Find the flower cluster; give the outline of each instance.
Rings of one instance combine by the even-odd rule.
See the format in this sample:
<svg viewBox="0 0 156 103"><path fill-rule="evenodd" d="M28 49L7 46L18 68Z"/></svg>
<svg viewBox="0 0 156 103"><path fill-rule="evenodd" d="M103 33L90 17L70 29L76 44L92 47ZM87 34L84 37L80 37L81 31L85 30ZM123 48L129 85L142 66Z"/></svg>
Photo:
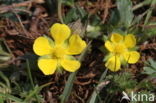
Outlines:
<svg viewBox="0 0 156 103"><path fill-rule="evenodd" d="M69 27L67 25L63 24L55 23L50 29L50 33L53 39L50 38L46 36L38 37L35 41L33 45L33 49L36 54L40 56L40 58L38 60L38 65L40 69L45 75L49 75L54 73L57 69L58 70L63 67L66 71L73 72L80 68L81 63L77 60L71 55L76 55L80 54L84 50L86 46L86 42L83 40L81 38L78 34L72 34L71 36L71 31ZM110 70L114 72L115 72L121 69L121 64L129 63L132 64L136 63L139 60L140 56L139 52L135 51L133 48L135 47L136 43L136 39L134 35L133 34L129 34L124 36L117 33L113 33L111 36L110 40L107 40L104 45L110 53L109 53L107 57L107 61L105 64L106 67Z"/></svg>
<svg viewBox="0 0 156 103"><path fill-rule="evenodd" d="M86 42L80 38L81 37L77 34L72 34L71 36L71 31L69 27L67 25L63 24L55 23L50 29L50 33L53 39L53 40L50 38L45 36L39 37L36 39L33 45L33 49L36 54L40 56L40 57L38 60L38 65L40 69L45 75L49 75L54 73L55 71L61 67L63 67L66 71L73 72L80 68L81 63L72 56L73 55L77 55L81 53L84 49L86 46Z"/></svg>
<svg viewBox="0 0 156 103"><path fill-rule="evenodd" d="M109 53L107 62L105 64L106 67L110 70L114 72L118 71L119 69L120 71L121 65L122 64L124 64L126 62L130 64L134 64L135 63L139 60L140 56L139 52L133 50L134 46L135 48L136 43L136 39L134 35L133 34L129 34L125 36L119 35L121 34L113 33L111 36L110 40L108 40L105 42L105 46L110 53Z"/></svg>

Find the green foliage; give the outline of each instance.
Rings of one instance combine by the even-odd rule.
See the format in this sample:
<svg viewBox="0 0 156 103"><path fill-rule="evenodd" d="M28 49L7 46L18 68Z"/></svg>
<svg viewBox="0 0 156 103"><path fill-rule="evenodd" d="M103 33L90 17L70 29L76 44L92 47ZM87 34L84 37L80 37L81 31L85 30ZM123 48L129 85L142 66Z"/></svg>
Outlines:
<svg viewBox="0 0 156 103"><path fill-rule="evenodd" d="M64 18L64 22L67 24L71 22L75 21L79 19L82 19L87 16L87 14L85 10L83 8L79 7L75 7L71 8Z"/></svg>
<svg viewBox="0 0 156 103"><path fill-rule="evenodd" d="M32 74L31 75L32 70L32 66L31 66L29 61L27 59L26 64L25 66L23 63L23 67L26 69L27 67L27 72L24 70L17 71L17 68L14 69L16 69L13 73L12 71L5 73L7 72L0 72L0 80L1 78L0 87L0 93L1 101L5 101L7 103L11 103L7 101L13 101L17 103L42 103L44 100L40 92L43 88L51 84L52 83L47 83L40 86L39 86L36 84L34 84ZM23 79L26 75L26 72L28 76L27 76L28 78L22 82L21 79L22 77ZM11 69L10 66L9 69ZM9 75L6 75L7 74Z"/></svg>
<svg viewBox="0 0 156 103"><path fill-rule="evenodd" d="M156 36L156 22L150 22L145 26L148 27L144 29L144 37L145 35L147 39L148 38Z"/></svg>
<svg viewBox="0 0 156 103"><path fill-rule="evenodd" d="M90 25L95 26L101 26L101 20L102 22L101 18L97 15L90 15L89 17L89 21ZM104 28L103 27L103 29L104 29Z"/></svg>
<svg viewBox="0 0 156 103"><path fill-rule="evenodd" d="M137 90L143 90L150 91L154 91L155 88L156 90L156 88L152 82L147 78L145 78L145 79L138 83L138 85L136 87Z"/></svg>
<svg viewBox="0 0 156 103"><path fill-rule="evenodd" d="M127 28L130 27L134 16L132 10L132 4L131 0L117 0L117 8L119 12L120 20L121 25L125 25L123 26Z"/></svg>
<svg viewBox="0 0 156 103"><path fill-rule="evenodd" d="M104 88L100 90L100 94L96 93L98 92L93 92L93 94L92 95L89 103L99 103L98 100L101 102L112 103L110 102L114 99L112 98L118 99L116 98L121 99L121 97L116 97L116 96L119 92L121 95L122 91L126 91L126 93L136 92L142 94L140 93L144 94L148 94L146 95L153 93L151 92L155 90L155 88L154 84L151 83L148 78L146 78L143 80L139 82L136 81L138 80L135 80L133 75L131 73L127 72L122 72L124 73L118 74L111 75L111 74L106 76L106 75L105 73L106 78L103 78L105 82L106 81L112 81L106 86L101 87ZM131 103L135 103L137 102L133 102ZM97 85L96 89L98 87ZM147 103L149 103L148 101Z"/></svg>
<svg viewBox="0 0 156 103"><path fill-rule="evenodd" d="M103 73L100 78L99 83L93 92L90 98L88 103L97 103L98 101L98 99L100 99L99 95L99 93L103 87L104 87L110 82L105 83L107 82L103 80L106 78L106 77L108 70L107 68ZM104 82L104 86L103 84L101 89L101 86L102 82ZM100 89L99 90L99 88L100 88ZM98 98L98 97L99 97L99 98Z"/></svg>
<svg viewBox="0 0 156 103"><path fill-rule="evenodd" d="M77 72L74 72L69 75L67 83L66 82L65 88L63 92L60 96L61 103L67 102L69 97L72 90L73 84L74 79L75 80Z"/></svg>
<svg viewBox="0 0 156 103"><path fill-rule="evenodd" d="M0 63L2 63L8 61L11 57L11 55L3 50L2 47L2 45L0 45Z"/></svg>
<svg viewBox="0 0 156 103"><path fill-rule="evenodd" d="M12 55L10 50L5 42L5 40L4 39L0 39L0 68L4 68L8 66L8 63L7 62L11 59Z"/></svg>
<svg viewBox="0 0 156 103"><path fill-rule="evenodd" d="M90 38L94 39L101 35L100 29L101 30L100 26L96 26L88 25L87 28L87 37Z"/></svg>
<svg viewBox="0 0 156 103"><path fill-rule="evenodd" d="M108 88L107 91L109 94L114 93L125 91L129 89L131 89L135 88L135 87L137 83L135 79L133 79L132 74L128 73L129 72L125 72L119 75L117 74L113 76L114 75L109 75L108 74L107 79L113 81L112 84L109 85L112 85L111 88Z"/></svg>
<svg viewBox="0 0 156 103"><path fill-rule="evenodd" d="M146 19L145 17L144 25L146 25L150 19L151 15L152 17L152 11L153 13L154 6L156 3L156 1L154 0L152 0L150 6L150 7L147 12ZM144 29L144 28L143 27L143 29Z"/></svg>
<svg viewBox="0 0 156 103"><path fill-rule="evenodd" d="M142 69L144 69L144 72L143 73L147 74L152 77L156 77L156 61L152 60L154 59L150 59L146 62L146 66Z"/></svg>
<svg viewBox="0 0 156 103"><path fill-rule="evenodd" d="M75 0L64 0L62 1L64 5L70 6L73 7L74 5Z"/></svg>
<svg viewBox="0 0 156 103"><path fill-rule="evenodd" d="M114 26L118 25L120 19L120 15L118 10L116 9L112 11L111 14L109 21L109 25L110 24Z"/></svg>
<svg viewBox="0 0 156 103"><path fill-rule="evenodd" d="M89 16L89 18L88 22L89 22L86 29L86 37L90 38L91 39L96 39L100 36L102 35L103 26L100 24L101 20L98 15L93 15Z"/></svg>
<svg viewBox="0 0 156 103"><path fill-rule="evenodd" d="M114 76L114 82L123 90L127 89L131 89L135 87L137 82L135 81L137 80L133 79L132 74L131 74L127 72L124 73L119 76L117 75Z"/></svg>
<svg viewBox="0 0 156 103"><path fill-rule="evenodd" d="M126 34L130 31L129 30L133 24L134 16L132 9L132 1L130 0L116 0L117 8L114 8L111 12L110 18L107 20L109 20L107 24L105 26L107 32L109 33L116 32L122 34Z"/></svg>

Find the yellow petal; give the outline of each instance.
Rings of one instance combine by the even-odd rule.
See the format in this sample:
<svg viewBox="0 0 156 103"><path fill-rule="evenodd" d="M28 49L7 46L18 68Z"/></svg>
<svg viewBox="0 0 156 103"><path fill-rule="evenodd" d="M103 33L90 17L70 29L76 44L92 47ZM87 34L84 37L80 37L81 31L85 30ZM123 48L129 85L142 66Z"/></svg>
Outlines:
<svg viewBox="0 0 156 103"><path fill-rule="evenodd" d="M68 40L68 38L70 35L71 31L69 27L67 25L63 24L55 23L50 29L50 30L51 35L55 41L56 44L62 44L67 38Z"/></svg>
<svg viewBox="0 0 156 103"><path fill-rule="evenodd" d="M119 70L120 70L121 63L119 58L117 56L113 56L109 59L108 60L105 65L107 68L114 72L118 71Z"/></svg>
<svg viewBox="0 0 156 103"><path fill-rule="evenodd" d="M61 65L65 70L70 72L74 72L78 69L79 69L81 64L80 63L80 62L76 60L72 60L64 59L62 60L61 61Z"/></svg>
<svg viewBox="0 0 156 103"><path fill-rule="evenodd" d="M114 47L112 43L110 41L106 41L105 43L105 47L111 52L113 52L114 51Z"/></svg>
<svg viewBox="0 0 156 103"><path fill-rule="evenodd" d="M71 36L69 40L69 45L68 50L67 50L69 55L75 55L79 54L84 50L86 46L86 42L84 40L80 39L82 38L78 35L75 34Z"/></svg>
<svg viewBox="0 0 156 103"><path fill-rule="evenodd" d="M38 65L40 70L45 74L43 75L50 75L54 73L57 67L57 60L55 59L46 59L40 58L38 61Z"/></svg>
<svg viewBox="0 0 156 103"><path fill-rule="evenodd" d="M129 34L125 36L125 41L124 39L125 44L127 47L128 48L133 48L136 44L136 39L134 35L133 34Z"/></svg>
<svg viewBox="0 0 156 103"><path fill-rule="evenodd" d="M111 36L111 41L115 43L121 42L123 40L123 36L117 33L113 33Z"/></svg>
<svg viewBox="0 0 156 103"><path fill-rule="evenodd" d="M53 47L51 46L47 38L43 37L38 37L35 41L33 45L33 49L36 54L41 56L45 55L53 53L52 52Z"/></svg>
<svg viewBox="0 0 156 103"><path fill-rule="evenodd" d="M124 57L127 62L131 64L132 64L136 63L139 59L140 57L140 53L136 51L130 51L132 52L128 52L124 53Z"/></svg>

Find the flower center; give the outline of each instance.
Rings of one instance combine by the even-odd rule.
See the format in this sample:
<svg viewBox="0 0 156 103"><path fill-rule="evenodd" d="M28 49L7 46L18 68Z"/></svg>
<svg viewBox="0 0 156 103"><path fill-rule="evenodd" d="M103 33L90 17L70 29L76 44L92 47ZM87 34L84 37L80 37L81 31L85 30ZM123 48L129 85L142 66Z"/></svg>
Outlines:
<svg viewBox="0 0 156 103"><path fill-rule="evenodd" d="M126 51L126 48L124 44L118 43L119 44L115 44L115 48L114 49L115 53L120 54L121 54Z"/></svg>
<svg viewBox="0 0 156 103"><path fill-rule="evenodd" d="M59 46L57 47L55 47L52 54L52 57L56 59L60 59L63 58L66 53L66 52L65 48L63 48Z"/></svg>

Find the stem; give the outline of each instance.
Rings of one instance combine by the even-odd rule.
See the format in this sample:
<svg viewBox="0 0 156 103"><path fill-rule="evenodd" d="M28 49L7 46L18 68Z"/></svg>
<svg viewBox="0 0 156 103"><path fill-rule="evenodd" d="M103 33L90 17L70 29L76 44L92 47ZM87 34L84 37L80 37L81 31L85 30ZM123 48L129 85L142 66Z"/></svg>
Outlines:
<svg viewBox="0 0 156 103"><path fill-rule="evenodd" d="M48 86L53 83L51 82L44 84L39 87L35 88L24 100L24 103L28 103L29 99L33 98L31 97L33 96L37 93L41 91L44 87ZM38 101L39 101L39 100L38 99Z"/></svg>
<svg viewBox="0 0 156 103"><path fill-rule="evenodd" d="M61 23L64 23L62 16L62 7L61 9L62 5L62 0L58 0L58 18L60 19Z"/></svg>
<svg viewBox="0 0 156 103"><path fill-rule="evenodd" d="M152 0L146 0L134 6L132 9L134 11L146 5L150 4Z"/></svg>
<svg viewBox="0 0 156 103"><path fill-rule="evenodd" d="M25 103L27 102L23 102L23 100L14 96L13 95L0 93L0 97L6 98L10 100L15 101L17 103Z"/></svg>
<svg viewBox="0 0 156 103"><path fill-rule="evenodd" d="M3 74L4 73L0 71L0 76L5 82L7 86L7 87L11 89L10 82L8 78Z"/></svg>
<svg viewBox="0 0 156 103"><path fill-rule="evenodd" d="M31 72L30 70L30 66L28 58L26 61L27 67L28 77L29 77L32 88L34 88L34 85Z"/></svg>
<svg viewBox="0 0 156 103"><path fill-rule="evenodd" d="M152 10L154 9L154 4L156 4L156 0L152 0L151 3L150 7L147 14L144 22L144 26L148 23L149 20L152 14ZM143 31L144 29L144 28L143 26Z"/></svg>
<svg viewBox="0 0 156 103"><path fill-rule="evenodd" d="M1 39L0 40L1 41L2 41L6 47L6 48L9 53L10 54L12 54L10 55L14 57L14 56L12 52L8 46L5 39L3 38Z"/></svg>
<svg viewBox="0 0 156 103"><path fill-rule="evenodd" d="M104 81L102 80L105 79L108 69L106 69L103 73L101 77L100 78L99 82L100 82Z"/></svg>
<svg viewBox="0 0 156 103"><path fill-rule="evenodd" d="M27 68L28 76L29 77L32 88L35 89L34 83L32 78L32 74L31 74L29 61L30 60L26 59ZM40 103L38 97L36 93L35 96L36 100L37 98L37 103Z"/></svg>
<svg viewBox="0 0 156 103"><path fill-rule="evenodd" d="M97 101L98 94L99 94L96 89L93 91L93 92L91 97L88 103L96 103ZM99 84L104 80L107 74L108 69L106 69L103 73L101 77L100 78L99 82L101 82Z"/></svg>
<svg viewBox="0 0 156 103"><path fill-rule="evenodd" d="M61 103L63 103L67 102L68 99L71 93L73 86L74 81L76 78L76 74L79 72L77 71L72 73L69 75L69 76L66 84L63 92L60 96ZM89 47L90 47L91 44L91 40L88 44L88 45L84 51L83 52L78 59L80 62L83 60L87 52Z"/></svg>

